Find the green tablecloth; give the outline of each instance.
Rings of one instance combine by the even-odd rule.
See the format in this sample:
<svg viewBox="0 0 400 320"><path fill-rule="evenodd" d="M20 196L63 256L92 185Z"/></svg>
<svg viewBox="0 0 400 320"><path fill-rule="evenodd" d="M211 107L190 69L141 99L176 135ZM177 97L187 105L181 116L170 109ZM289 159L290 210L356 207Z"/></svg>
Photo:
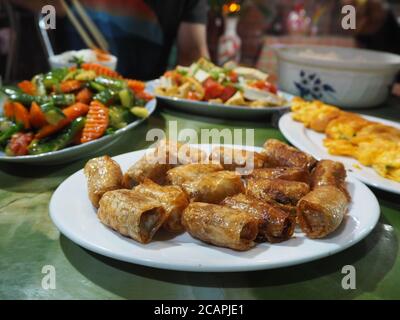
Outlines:
<svg viewBox="0 0 400 320"><path fill-rule="evenodd" d="M119 299L123 298L136 299L270 299L275 298L304 299L385 299L400 298L400 256L399 251L400 221L400 196L373 189L381 204L381 218L376 228L365 240L343 252L315 262L275 270L239 273L194 273L159 270L121 262L92 253L80 247L59 233L50 220L48 213L48 204L54 190L67 177L83 167L88 158L69 164L39 167L7 164L0 164L0 299ZM151 128L165 128L168 120L178 120L178 128L192 128L198 131L202 128L255 128L255 142L259 147L268 138L283 138L280 132L268 121L254 123L204 118L158 108L158 112L147 121L120 140L107 151L110 156L144 148L150 144L145 139L146 132ZM382 108L362 111L362 112L400 121L400 101L393 99ZM353 265L356 269L356 290L344 290L341 285L344 276L341 271L344 265ZM56 289L44 290L41 285L43 277L42 268L47 265L54 265L56 273Z"/></svg>

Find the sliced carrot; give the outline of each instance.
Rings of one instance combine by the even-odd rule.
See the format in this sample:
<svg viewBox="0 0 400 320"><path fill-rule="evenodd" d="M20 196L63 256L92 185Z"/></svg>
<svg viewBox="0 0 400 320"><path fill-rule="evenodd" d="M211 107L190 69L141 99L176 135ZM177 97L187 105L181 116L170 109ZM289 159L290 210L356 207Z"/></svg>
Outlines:
<svg viewBox="0 0 400 320"><path fill-rule="evenodd" d="M141 81L130 79L126 79L127 82L130 89L132 89L135 93L142 92L145 88L145 83Z"/></svg>
<svg viewBox="0 0 400 320"><path fill-rule="evenodd" d="M153 96L146 92L144 91L140 91L142 92L137 92L136 95L139 99L142 99L146 101L149 101L154 98Z"/></svg>
<svg viewBox="0 0 400 320"><path fill-rule="evenodd" d="M18 83L18 87L25 93L32 95L34 95L36 92L36 88L35 84L30 81L26 80L22 81L23 82Z"/></svg>
<svg viewBox="0 0 400 320"><path fill-rule="evenodd" d="M38 104L36 102L32 102L30 110L30 122L33 127L38 128L45 126L47 123L45 115Z"/></svg>
<svg viewBox="0 0 400 320"><path fill-rule="evenodd" d="M81 82L77 80L66 80L60 84L60 90L64 93L69 93L73 91L79 90L82 86L82 82Z"/></svg>
<svg viewBox="0 0 400 320"><path fill-rule="evenodd" d="M93 63L83 63L81 67L82 69L86 70L90 70L94 71L97 75L108 76L108 77L117 78L121 79L123 77L117 73L118 72L112 70L109 68L99 64Z"/></svg>
<svg viewBox="0 0 400 320"><path fill-rule="evenodd" d="M15 120L17 122L21 122L24 126L25 129L29 129L31 127L30 122L30 117L29 112L25 106L18 102L13 102L14 106Z"/></svg>
<svg viewBox="0 0 400 320"><path fill-rule="evenodd" d="M108 126L109 122L108 108L97 100L91 102L87 116L85 126L82 133L81 143L85 143L99 138L103 136Z"/></svg>
<svg viewBox="0 0 400 320"><path fill-rule="evenodd" d="M13 102L9 101L6 101L3 107L3 111L6 118L13 119L15 115L15 110Z"/></svg>
<svg viewBox="0 0 400 320"><path fill-rule="evenodd" d="M89 110L89 105L78 102L62 110L64 112L65 118L55 125L47 125L43 127L39 130L35 136L36 139L41 139L53 134L57 132L62 129L78 117L83 116L87 114Z"/></svg>
<svg viewBox="0 0 400 320"><path fill-rule="evenodd" d="M88 88L84 88L78 92L76 96L76 101L81 102L87 104L88 104L91 102L93 95L93 94Z"/></svg>

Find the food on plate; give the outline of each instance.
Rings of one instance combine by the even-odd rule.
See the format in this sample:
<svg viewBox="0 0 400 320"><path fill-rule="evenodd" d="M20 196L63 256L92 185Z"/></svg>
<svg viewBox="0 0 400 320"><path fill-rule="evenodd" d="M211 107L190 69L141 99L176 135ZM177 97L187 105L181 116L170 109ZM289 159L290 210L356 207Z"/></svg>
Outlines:
<svg viewBox="0 0 400 320"><path fill-rule="evenodd" d="M315 166L316 160L310 155L288 145L278 140L274 139L268 139L264 145L265 151L264 155L266 156L266 167L292 167L301 168L305 169L310 170Z"/></svg>
<svg viewBox="0 0 400 320"><path fill-rule="evenodd" d="M200 175L197 179L186 181L180 185L190 197L192 201L196 202L219 203L225 198L239 193L244 192L244 187L240 176L234 172L230 171L219 171Z"/></svg>
<svg viewBox="0 0 400 320"><path fill-rule="evenodd" d="M299 224L302 230L309 238L322 238L327 236L336 230L342 222L348 209L348 200L342 191L335 187L331 186L320 186L313 190L300 200L297 207L298 209L298 218Z"/></svg>
<svg viewBox="0 0 400 320"><path fill-rule="evenodd" d="M124 79L117 73L103 66L89 63L83 63L75 67L54 69L47 73L35 75L31 81L26 80L21 82L16 86L3 86L0 91L7 96L4 106L3 116L0 120L0 148L5 150L6 154L10 156L36 155L60 150L71 146L90 142L111 134L138 119L147 117L148 113L145 105L152 97L144 91L144 83L134 80Z"/></svg>
<svg viewBox="0 0 400 320"><path fill-rule="evenodd" d="M62 65L67 65L75 63L78 61L89 63L109 63L113 60L115 60L115 58L107 52L100 49L84 49L80 50L74 50L66 51L60 54L51 57L51 62L55 64Z"/></svg>
<svg viewBox="0 0 400 320"><path fill-rule="evenodd" d="M270 140L265 143L267 162L264 162L264 153L260 153L222 147L213 149L209 154L190 145L163 139L159 144L130 167L123 175L118 164L107 156L90 160L85 167L84 172L87 177L88 195L94 206L98 207L98 216L101 222L120 233L142 243L148 243L161 227L169 233L180 233L186 231L194 237L211 244L242 251L251 249L257 243L264 242L275 243L291 240L298 222L306 235L311 238L322 238L333 232L342 222L351 199L345 182L346 174L343 164L328 160L317 161L307 154L276 140ZM260 160L258 168L240 174L235 171L241 163L228 164L226 160L231 160L231 156L227 156L232 150L242 156L251 155ZM181 156L176 147L184 147ZM292 157L288 161L285 157ZM265 169L262 165L269 165Z"/></svg>
<svg viewBox="0 0 400 320"><path fill-rule="evenodd" d="M174 185L183 185L184 183L194 181L192 180L200 179L202 175L215 172L222 171L224 170L223 166L219 163L196 163L194 164L190 164L179 166L168 171L167 174L167 178L168 182Z"/></svg>
<svg viewBox="0 0 400 320"><path fill-rule="evenodd" d="M212 162L218 162L222 164L225 170L234 170L238 168L249 168L251 171L255 168L261 168L264 166L265 158L262 154L255 152L245 150L237 149L226 147L215 147L212 151L209 158Z"/></svg>
<svg viewBox="0 0 400 320"><path fill-rule="evenodd" d="M186 229L190 235L203 241L217 246L226 247L241 251L248 250L255 245L254 241L258 233L258 220L252 215L242 211L219 205L197 202L189 205L183 213L182 222Z"/></svg>
<svg viewBox="0 0 400 320"><path fill-rule="evenodd" d="M309 185L311 177L310 173L307 169L292 167L277 167L275 168L265 168L255 169L245 178L252 179L268 179L272 180L275 179L279 179L293 181L303 182Z"/></svg>
<svg viewBox="0 0 400 320"><path fill-rule="evenodd" d="M270 179L248 179L246 186L246 194L254 197L260 200L267 201L272 200L285 205L290 205L295 206L302 197L309 193L310 189L309 185L303 182L291 181L280 179L268 180Z"/></svg>
<svg viewBox="0 0 400 320"><path fill-rule="evenodd" d="M98 217L102 223L123 235L131 238L141 243L146 243L150 242L157 230L161 227L168 216L163 206L152 198L131 190L122 190L107 191L102 197L99 204Z"/></svg>
<svg viewBox="0 0 400 320"><path fill-rule="evenodd" d="M319 132L325 132L326 128L330 121L340 116L342 112L339 108L330 105L324 104L320 101L316 101L313 103L308 103L299 97L295 97L292 101L293 118L297 121L303 122L306 127Z"/></svg>
<svg viewBox="0 0 400 320"><path fill-rule="evenodd" d="M92 159L87 162L84 168L84 173L86 177L87 181L87 186L89 198L92 203L94 207L98 208L100 199L105 193L109 191L121 189L122 183L122 171L118 163L112 159L108 156L103 156L96 158Z"/></svg>
<svg viewBox="0 0 400 320"><path fill-rule="evenodd" d="M338 108L327 105L319 101L314 101L308 102L301 99L302 98L295 99L292 107L293 119L302 122L307 127L326 134L324 141L324 145L330 154L341 156L346 156L355 158L363 165L372 167L381 176L395 181L400 182L400 129L379 123L370 121L357 114L342 111ZM317 129L309 124L311 120L320 114L326 113L326 110L331 110L331 115L325 118L324 125Z"/></svg>
<svg viewBox="0 0 400 320"><path fill-rule="evenodd" d="M346 182L345 181L347 176L345 167L342 163L330 160L322 160L318 162L318 163L312 173L311 184L312 190L321 186L332 186L336 187L344 193L346 197L350 200L350 196L347 190Z"/></svg>
<svg viewBox="0 0 400 320"><path fill-rule="evenodd" d="M268 241L272 243L278 243L290 239L294 232L295 222L292 216L278 207L243 194L239 194L235 196L226 198L221 204L228 207L250 213L259 221L257 240L260 241Z"/></svg>
<svg viewBox="0 0 400 320"><path fill-rule="evenodd" d="M165 210L168 216L166 220L163 225L165 229L171 232L181 232L184 230L181 221L181 216L184 209L188 206L189 202L188 198L181 188L176 186L161 186L149 179L145 179L142 183L134 188L137 193L142 194L153 199L161 204Z"/></svg>
<svg viewBox="0 0 400 320"><path fill-rule="evenodd" d="M130 167L124 176L124 185L129 188L136 184L142 182L147 178L152 180L160 184L164 184L167 177L167 172L174 167L180 164L195 163L200 162L208 156L201 150L182 143L173 142L168 140L162 140L154 149L145 155L136 163Z"/></svg>
<svg viewBox="0 0 400 320"><path fill-rule="evenodd" d="M231 106L245 106L253 108L271 107L284 106L287 102L284 98L279 95L276 86L268 81L268 75L256 69L241 67L231 64L227 64L220 68L204 58L202 58L188 67L178 66L175 70L167 71L160 79L159 84L155 90L156 95L223 104Z"/></svg>

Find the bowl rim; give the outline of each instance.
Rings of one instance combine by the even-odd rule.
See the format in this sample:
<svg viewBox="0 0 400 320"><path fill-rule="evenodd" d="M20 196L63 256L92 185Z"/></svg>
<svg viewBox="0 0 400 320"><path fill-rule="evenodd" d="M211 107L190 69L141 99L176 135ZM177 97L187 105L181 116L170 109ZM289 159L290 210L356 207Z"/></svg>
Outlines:
<svg viewBox="0 0 400 320"><path fill-rule="evenodd" d="M394 74L400 70L400 56L392 53L365 49L342 47L335 46L317 45L295 44L291 45L287 44L276 44L271 46L277 54L278 60L285 61L290 63L307 65L313 67L317 67L339 71L371 72L373 71ZM351 51L370 54L374 54L389 57L395 61L382 61L376 60L372 61L336 60L336 61L300 56L296 55L294 50L298 49L313 49L317 50L319 49L341 51Z"/></svg>

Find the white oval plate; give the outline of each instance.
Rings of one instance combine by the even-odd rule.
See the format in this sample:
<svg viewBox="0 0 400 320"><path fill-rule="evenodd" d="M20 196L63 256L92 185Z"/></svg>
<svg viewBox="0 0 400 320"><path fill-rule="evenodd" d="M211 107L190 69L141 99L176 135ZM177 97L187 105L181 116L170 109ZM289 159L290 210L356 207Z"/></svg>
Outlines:
<svg viewBox="0 0 400 320"><path fill-rule="evenodd" d="M90 142L66 148L61 150L36 155L16 156L18 157L7 156L4 152L0 151L0 162L22 163L31 164L55 164L64 163L81 158L102 150L117 142L119 137L137 126L146 119L138 119L127 126L118 130L114 133ZM149 116L156 110L156 99L153 99L146 104L146 108L149 112Z"/></svg>
<svg viewBox="0 0 400 320"><path fill-rule="evenodd" d="M184 112L211 117L227 118L245 120L254 120L262 118L277 112L283 112L289 109L290 105L278 107L273 107L253 108L242 106L228 106L224 104L204 102L205 101L195 101L187 99L183 99L174 97L168 97L157 95L155 95L154 90L159 80L148 81L146 90L156 96L161 101L165 103L165 105ZM290 101L295 97L291 94L280 91L278 93L289 101Z"/></svg>
<svg viewBox="0 0 400 320"><path fill-rule="evenodd" d="M364 166L355 159L348 157L330 155L324 146L323 141L326 135L306 128L303 124L292 119L292 113L287 113L280 118L279 125L279 129L289 142L298 148L312 155L318 159L330 159L341 162L345 165L347 170L357 178L368 185L387 191L400 194L400 183L385 178L379 175L373 168ZM400 129L400 124L395 122L371 116L362 115L365 119L389 125Z"/></svg>
<svg viewBox="0 0 400 320"><path fill-rule="evenodd" d="M87 196L86 182L82 169L64 181L54 193L50 202L50 215L53 222L64 235L79 245L94 252L116 259L146 266L165 269L184 271L207 272L227 272L269 269L299 264L325 257L348 248L364 238L373 230L379 218L380 210L378 202L374 195L364 184L353 178L348 179L350 193L353 199L347 218L336 232L326 239L320 240L309 240L302 232L296 232L294 237L290 240L279 244L260 244L246 252L238 252L228 249L208 245L190 237L187 233L176 236L156 236L151 243L144 245L122 236L105 226L97 219L95 210L92 206ZM145 150L120 155L114 158L125 170L145 154ZM207 152L212 148L209 144L200 147Z"/></svg>

